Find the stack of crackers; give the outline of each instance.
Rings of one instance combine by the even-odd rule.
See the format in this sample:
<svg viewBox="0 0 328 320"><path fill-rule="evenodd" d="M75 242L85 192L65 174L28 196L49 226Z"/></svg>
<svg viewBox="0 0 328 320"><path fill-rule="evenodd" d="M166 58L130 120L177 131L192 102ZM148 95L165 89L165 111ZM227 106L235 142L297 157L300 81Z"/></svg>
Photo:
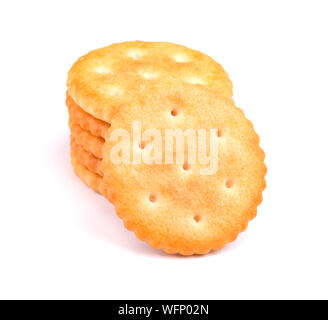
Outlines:
<svg viewBox="0 0 328 320"><path fill-rule="evenodd" d="M178 253L183 255L202 254L219 249L236 238L238 234L246 229L248 222L256 216L257 206L261 203L265 182L266 167L264 163L264 153L259 146L259 139L250 121L246 119L242 111L234 105L232 98L232 83L222 66L206 55L179 45L168 43L153 43L136 41L116 44L90 52L77 60L68 73L66 104L69 112L69 124L71 132L71 160L75 173L89 186L106 197L114 204L117 214L123 221L126 228L134 232L138 238L145 241L155 248L161 249L170 254ZM218 160L210 173L207 164L199 157L191 160L190 146L182 150L182 163L176 147L172 155L173 162L167 161L167 144L154 145L157 133L162 137L174 130L195 133L196 141L200 142L201 129L214 134L193 149L197 154L203 149L206 158L211 147L218 146ZM140 127L140 133L135 140L136 134L136 126ZM156 134L145 136L155 128ZM148 161L136 161L144 158L147 153ZM112 156L119 148L118 157Z"/></svg>

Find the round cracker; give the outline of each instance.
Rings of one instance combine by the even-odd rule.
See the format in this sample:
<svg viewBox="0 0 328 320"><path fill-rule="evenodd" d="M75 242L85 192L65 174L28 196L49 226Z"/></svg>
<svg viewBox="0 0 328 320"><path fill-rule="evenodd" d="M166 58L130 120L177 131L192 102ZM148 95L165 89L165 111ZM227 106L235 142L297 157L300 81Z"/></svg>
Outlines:
<svg viewBox="0 0 328 320"><path fill-rule="evenodd" d="M216 91L181 83L173 87L155 83L146 89L139 88L134 104L124 106L112 119L112 125L108 132L103 149L102 171L104 175L104 181L110 192L109 197L114 204L118 215L124 222L125 227L134 232L138 238L147 242L153 247L162 249L168 253L178 253L183 255L204 254L210 251L222 248L225 244L234 240L238 234L246 229L248 222L256 216L257 206L261 203L265 182L266 167L264 163L264 153L259 146L259 139L252 126L239 108L235 107L232 100L223 97ZM110 139L111 133L117 129L126 129L131 135L133 121L140 121L143 131L147 129L160 129L163 137L165 129L218 129L219 155L218 171L212 175L200 175L200 169L204 167L198 162L185 170L181 164L112 164L110 155L117 142Z"/></svg>
<svg viewBox="0 0 328 320"><path fill-rule="evenodd" d="M136 41L115 44L92 51L77 60L68 73L67 85L69 94L82 109L96 118L110 123L112 117L122 106L134 102L135 96L135 91L153 81L170 80L169 86L176 82L190 83L195 86L203 86L215 89L223 95L232 98L232 84L227 74L221 65L208 56L198 51L192 50L183 46L170 43L158 42L146 42Z"/></svg>

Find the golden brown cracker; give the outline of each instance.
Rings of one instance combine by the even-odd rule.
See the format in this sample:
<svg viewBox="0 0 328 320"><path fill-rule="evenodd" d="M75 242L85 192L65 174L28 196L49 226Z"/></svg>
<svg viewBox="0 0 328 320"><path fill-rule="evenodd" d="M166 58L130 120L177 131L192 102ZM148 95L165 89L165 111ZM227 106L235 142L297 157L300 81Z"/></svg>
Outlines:
<svg viewBox="0 0 328 320"><path fill-rule="evenodd" d="M138 238L149 243L152 247L162 249L168 253L178 253L183 255L204 254L210 251L222 248L225 244L234 240L238 234L246 229L248 222L256 216L258 206L262 200L262 192L265 187L266 167L264 163L264 153L259 146L259 139L252 126L239 108L235 107L232 100L222 97L217 91L182 83L172 86L168 86L161 83L135 91L135 102L124 107L113 117L103 149L102 171L104 175L104 182L111 192L110 198L114 204L118 215L123 221L126 228L134 232ZM131 133L133 122L139 120L143 131L147 129L160 129L163 137L166 129L216 129L219 148L219 159L217 173L210 175L201 175L202 164L197 161L194 165L168 164L135 164L131 163L115 164L111 161L111 150L118 143L110 139L112 133L117 129L124 129ZM141 148L139 152L145 152Z"/></svg>
<svg viewBox="0 0 328 320"><path fill-rule="evenodd" d="M221 65L208 56L202 53L183 46L170 43L158 42L148 42L136 41L115 44L92 51L77 60L68 73L67 85L69 96L86 112L96 118L110 123L113 115L122 107L133 104L136 97L135 92L153 82L162 82L168 88L176 83L188 83L196 87L201 86L217 90L221 95L232 98L232 84L227 74Z"/></svg>

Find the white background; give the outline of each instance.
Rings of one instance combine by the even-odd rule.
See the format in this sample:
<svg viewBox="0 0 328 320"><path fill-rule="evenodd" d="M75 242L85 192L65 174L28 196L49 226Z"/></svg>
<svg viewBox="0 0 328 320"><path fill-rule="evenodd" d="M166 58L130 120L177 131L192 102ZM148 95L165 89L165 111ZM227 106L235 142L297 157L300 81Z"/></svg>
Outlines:
<svg viewBox="0 0 328 320"><path fill-rule="evenodd" d="M186 298L202 299L255 298L328 298L328 169L328 97L327 1L321 1L115 1L3 1L0 6L1 174L0 229L0 298L109 298L113 299ZM64 102L67 71L76 59L90 50L117 42L136 39L179 43L208 54L222 64L233 81L235 103L243 109L260 136L268 167L267 186L257 217L237 240L220 251L205 256L185 258L167 255L151 248L125 229L108 201L85 186L74 174L69 161L69 136L67 111Z"/></svg>

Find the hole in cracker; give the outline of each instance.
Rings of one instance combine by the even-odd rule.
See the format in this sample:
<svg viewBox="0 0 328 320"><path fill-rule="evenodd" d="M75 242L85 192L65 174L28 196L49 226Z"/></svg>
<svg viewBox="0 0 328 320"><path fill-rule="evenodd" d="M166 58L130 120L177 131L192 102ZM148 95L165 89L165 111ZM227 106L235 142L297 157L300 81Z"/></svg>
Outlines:
<svg viewBox="0 0 328 320"><path fill-rule="evenodd" d="M186 63L190 61L189 57L185 54L179 53L181 54L176 54L173 56L173 60L178 63Z"/></svg>
<svg viewBox="0 0 328 320"><path fill-rule="evenodd" d="M139 148L142 149L144 149L146 147L147 143L143 141L139 144Z"/></svg>
<svg viewBox="0 0 328 320"><path fill-rule="evenodd" d="M194 215L193 219L194 219L195 222L199 223L201 220L201 216L199 215Z"/></svg>
<svg viewBox="0 0 328 320"><path fill-rule="evenodd" d="M186 80L186 81L191 84L195 84L204 85L207 83L204 80L198 77L191 77Z"/></svg>
<svg viewBox="0 0 328 320"><path fill-rule="evenodd" d="M142 50L134 49L131 50L127 52L127 56L135 60L138 60L142 58L144 54Z"/></svg>
<svg viewBox="0 0 328 320"><path fill-rule="evenodd" d="M110 69L108 67L104 66L96 66L94 69L95 72L101 74L108 74L112 73Z"/></svg>
<svg viewBox="0 0 328 320"><path fill-rule="evenodd" d="M159 76L158 75L156 72L148 71L141 71L140 70L139 75L142 77L147 80L150 80L155 79Z"/></svg>
<svg viewBox="0 0 328 320"><path fill-rule="evenodd" d="M217 132L217 137L222 137L223 133L221 129L218 129Z"/></svg>
<svg viewBox="0 0 328 320"><path fill-rule="evenodd" d="M153 203L156 202L157 198L155 194L151 194L149 197L149 201Z"/></svg>
<svg viewBox="0 0 328 320"><path fill-rule="evenodd" d="M190 169L190 165L187 163L186 162L183 166L183 170L188 171Z"/></svg>
<svg viewBox="0 0 328 320"><path fill-rule="evenodd" d="M233 184L233 181L230 179L228 179L225 184L227 188L232 188Z"/></svg>
<svg viewBox="0 0 328 320"><path fill-rule="evenodd" d="M171 109L171 115L175 117L178 115L178 110L177 109L173 109L172 111Z"/></svg>

